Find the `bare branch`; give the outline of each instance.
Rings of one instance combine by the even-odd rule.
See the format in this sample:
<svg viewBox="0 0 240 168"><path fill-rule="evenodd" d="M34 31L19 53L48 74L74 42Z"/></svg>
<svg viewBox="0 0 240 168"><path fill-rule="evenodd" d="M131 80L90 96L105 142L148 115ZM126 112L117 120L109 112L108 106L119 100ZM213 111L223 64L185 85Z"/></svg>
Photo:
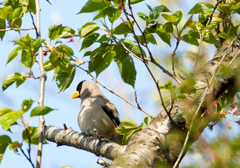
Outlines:
<svg viewBox="0 0 240 168"><path fill-rule="evenodd" d="M39 103L39 106L43 106L44 104L45 83L46 79L46 73L44 69L43 60L43 52L42 45L39 49L39 61L38 61L40 69L40 74L41 72L40 79L40 95L38 103ZM36 166L36 168L40 168L41 166L42 155L43 137L43 132L44 122L44 118L43 116L39 116L39 133L38 148ZM36 8L36 17L37 23L35 27L35 25L33 17L31 13L30 11L30 13L34 27L36 28L36 34L37 38L40 38L41 35L40 30L40 5L39 0L35 0Z"/></svg>
<svg viewBox="0 0 240 168"><path fill-rule="evenodd" d="M21 146L20 149L22 153L28 161L29 161L33 168L35 168L34 164L32 162L31 158L28 157L22 148Z"/></svg>
<svg viewBox="0 0 240 168"><path fill-rule="evenodd" d="M49 125L50 126L45 126L44 132L47 140L50 141L57 143L59 147L60 146L65 145L88 151L97 155L98 156L102 156L111 160L113 160L125 153L126 147L127 146L122 146L116 143L110 141L106 139L98 140L100 139L94 139L93 140L91 136L87 136L84 134L82 134L73 130L71 129L73 128L67 128L67 130Z"/></svg>
<svg viewBox="0 0 240 168"><path fill-rule="evenodd" d="M34 27L32 28L18 28L4 29L0 29L0 31L9 31L14 30L21 31L25 31L35 29Z"/></svg>
<svg viewBox="0 0 240 168"><path fill-rule="evenodd" d="M100 85L104 88L110 92L114 94L129 104L137 108L141 111L143 112L150 117L152 118L154 117L145 111L141 109L140 109L135 105L129 101L125 99L116 93L112 90L111 90L98 81L94 76L89 73L90 72L86 70L81 67L77 64L73 63L75 62L71 62L69 63L73 64L79 68L84 71L93 78L94 82L95 82Z"/></svg>

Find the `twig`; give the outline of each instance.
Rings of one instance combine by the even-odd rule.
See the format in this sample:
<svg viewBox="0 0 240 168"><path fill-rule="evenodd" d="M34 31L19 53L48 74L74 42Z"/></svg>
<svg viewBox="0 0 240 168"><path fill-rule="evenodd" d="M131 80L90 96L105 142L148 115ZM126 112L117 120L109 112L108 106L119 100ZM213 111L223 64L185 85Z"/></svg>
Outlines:
<svg viewBox="0 0 240 168"><path fill-rule="evenodd" d="M40 77L40 95L38 103L39 103L39 106L43 106L44 104L45 83L46 77L46 73L44 69L43 62L43 52L42 45L39 49L39 65L41 74ZM37 159L36 164L36 168L40 168L41 166L42 155L43 137L43 132L44 122L44 118L43 116L39 116L39 133L38 146ZM36 8L36 17L37 23L35 27L34 21L31 12L30 13L30 14L32 18L33 24L35 28L36 26L36 31L37 38L40 38L40 5L39 0L35 0Z"/></svg>
<svg viewBox="0 0 240 168"><path fill-rule="evenodd" d="M234 57L230 62L227 67L229 67L239 54L240 53L240 49L235 55Z"/></svg>
<svg viewBox="0 0 240 168"><path fill-rule="evenodd" d="M22 149L23 148L20 148L22 152L27 159L32 165L34 168L33 162L32 164L31 153L31 140L29 132L29 128L25 121L25 119L23 117L22 115L21 120L26 130L28 141L28 150L27 148L28 154L28 158L25 153Z"/></svg>
<svg viewBox="0 0 240 168"><path fill-rule="evenodd" d="M105 168L107 168L111 165L105 160L104 160L102 156L100 156L98 157L102 160L98 160L97 163L101 165Z"/></svg>
<svg viewBox="0 0 240 168"><path fill-rule="evenodd" d="M169 118L172 124L175 126L177 125L178 127L177 123L175 123L171 117L170 113L167 109L164 103L161 91L159 85L158 81L155 78L152 72L145 61L144 62L144 57L142 49L141 49L139 40L134 30L134 28L129 18L127 12L126 14L126 10L124 7L124 12L127 19L128 20L131 27L131 29L130 29L132 32L136 40L141 53L141 56L143 61L142 61L147 69L155 84L157 88L158 92L161 102L161 103ZM153 62L154 58L152 56L152 55L148 47L147 42L145 38L145 34L142 31L135 18L134 18L132 9L131 5L130 0L128 0L128 5L131 12L131 13L130 17L131 16L135 22L137 24L138 28L142 34L146 43L146 46L150 56L150 58Z"/></svg>
<svg viewBox="0 0 240 168"><path fill-rule="evenodd" d="M134 93L135 97L135 101L139 110L143 110L142 109L139 104L137 100L137 95L136 90Z"/></svg>
<svg viewBox="0 0 240 168"><path fill-rule="evenodd" d="M35 168L34 164L33 164L31 159L29 158L28 157L24 151L23 150L21 146L20 149L23 154L28 161L29 161L33 168Z"/></svg>
<svg viewBox="0 0 240 168"><path fill-rule="evenodd" d="M133 52L127 48L121 40L119 40L119 41L124 48L125 49L130 53L136 58L142 61L144 60L143 59L147 61L148 61L152 63L158 67L165 73L171 77L179 84L181 84L181 81L179 80L175 77L174 77L172 73L171 73L163 67L158 63L155 61L155 59L152 60L148 58L143 57L143 58L142 60L142 57L137 55ZM124 19L123 21L125 22Z"/></svg>
<svg viewBox="0 0 240 168"><path fill-rule="evenodd" d="M73 64L79 68L84 71L93 78L93 80L104 88L110 92L114 94L129 104L137 108L141 111L143 112L150 117L152 118L154 117L145 111L141 109L140 109L135 105L122 97L116 93L112 90L111 90L98 81L93 75L89 73L89 71L84 69L77 64L73 63L75 62L70 61L71 64Z"/></svg>
<svg viewBox="0 0 240 168"><path fill-rule="evenodd" d="M208 23L206 27L202 36L202 38L200 34L201 39L200 37L199 48L197 58L197 59L194 66L192 74L193 73L194 74L195 69L197 65L198 59L200 53L202 42L208 27L210 24L212 20L213 16L214 13L217 7L222 1L223 0L221 0L217 2L215 6L211 15L210 15ZM198 28L196 25L197 29L198 29Z"/></svg>
<svg viewBox="0 0 240 168"><path fill-rule="evenodd" d="M25 31L35 29L34 27L32 28L18 28L4 29L0 29L0 31L9 31L14 30L21 31Z"/></svg>
<svg viewBox="0 0 240 168"><path fill-rule="evenodd" d="M36 26L34 20L32 13L29 11L32 21L32 23L36 32L37 39L39 36L38 31ZM37 1L38 0L35 0L35 4ZM37 4L36 5L37 7Z"/></svg>
<svg viewBox="0 0 240 168"><path fill-rule="evenodd" d="M174 58L175 60L176 51L178 47L180 42L178 38L177 39L176 46L173 52L172 57L172 64L173 76L176 77L175 71Z"/></svg>
<svg viewBox="0 0 240 168"><path fill-rule="evenodd" d="M238 38L240 34L229 44L229 45L225 54L220 61L215 70L212 76L208 85L205 90L199 105L195 113L191 122L190 127L188 131L184 142L183 147L179 155L177 160L174 165L173 168L177 168L179 164L181 159L182 159L183 154L186 148L187 143L189 139L190 133L192 130L193 124L196 117L198 113L198 112L200 109L204 100L208 90L218 70L224 59L228 53L228 52L234 41Z"/></svg>

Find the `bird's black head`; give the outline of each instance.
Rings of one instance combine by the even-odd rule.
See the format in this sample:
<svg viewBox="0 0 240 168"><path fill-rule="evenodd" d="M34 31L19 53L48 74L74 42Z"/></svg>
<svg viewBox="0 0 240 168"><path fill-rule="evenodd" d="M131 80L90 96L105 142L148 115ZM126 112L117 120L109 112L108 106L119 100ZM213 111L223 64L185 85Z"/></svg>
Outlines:
<svg viewBox="0 0 240 168"><path fill-rule="evenodd" d="M76 91L79 91L79 94L82 88L82 85L85 80L84 80L82 81L81 81L78 85L76 89Z"/></svg>

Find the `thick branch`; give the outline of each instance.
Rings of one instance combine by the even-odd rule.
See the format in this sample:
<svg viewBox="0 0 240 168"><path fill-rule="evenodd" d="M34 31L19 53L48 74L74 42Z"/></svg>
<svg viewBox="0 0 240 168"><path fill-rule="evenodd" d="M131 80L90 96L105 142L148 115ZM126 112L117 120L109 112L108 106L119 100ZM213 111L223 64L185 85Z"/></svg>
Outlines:
<svg viewBox="0 0 240 168"><path fill-rule="evenodd" d="M70 128L63 129L58 127L55 127L50 125L45 127L45 136L47 140L57 143L58 146L65 145L88 151L97 155L98 156L102 156L111 160L113 160L124 154L126 147L127 146L122 146L113 142L106 140L98 141L100 140L96 139L91 140L91 136L84 136L86 135L75 131Z"/></svg>

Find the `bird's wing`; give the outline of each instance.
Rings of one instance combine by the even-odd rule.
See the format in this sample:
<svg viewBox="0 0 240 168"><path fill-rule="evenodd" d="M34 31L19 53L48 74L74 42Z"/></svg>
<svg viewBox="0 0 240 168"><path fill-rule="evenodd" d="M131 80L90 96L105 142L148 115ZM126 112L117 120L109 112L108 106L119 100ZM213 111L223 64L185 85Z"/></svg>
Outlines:
<svg viewBox="0 0 240 168"><path fill-rule="evenodd" d="M116 127L118 127L120 123L120 120L119 119L117 110L114 105L110 103L106 103L104 107L103 105L102 108L112 121Z"/></svg>

